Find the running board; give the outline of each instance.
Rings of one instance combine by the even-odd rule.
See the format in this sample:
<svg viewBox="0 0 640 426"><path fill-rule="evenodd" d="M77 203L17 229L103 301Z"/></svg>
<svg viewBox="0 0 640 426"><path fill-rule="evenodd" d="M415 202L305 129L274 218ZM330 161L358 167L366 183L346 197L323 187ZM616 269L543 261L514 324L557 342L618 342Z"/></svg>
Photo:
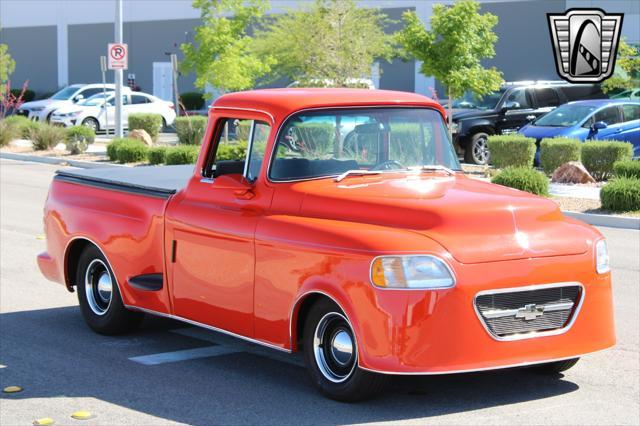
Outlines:
<svg viewBox="0 0 640 426"><path fill-rule="evenodd" d="M148 274L140 275L133 277L128 280L129 285L137 289L145 291L160 291L163 287L163 274L157 273L159 274Z"/></svg>

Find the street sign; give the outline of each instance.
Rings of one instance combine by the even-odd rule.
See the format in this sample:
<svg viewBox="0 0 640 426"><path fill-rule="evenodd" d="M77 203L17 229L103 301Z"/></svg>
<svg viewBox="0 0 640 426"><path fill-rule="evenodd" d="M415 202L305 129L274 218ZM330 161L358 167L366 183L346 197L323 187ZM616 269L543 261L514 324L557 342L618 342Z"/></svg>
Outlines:
<svg viewBox="0 0 640 426"><path fill-rule="evenodd" d="M108 43L108 68L111 70L124 70L128 69L128 49L127 44L123 43Z"/></svg>

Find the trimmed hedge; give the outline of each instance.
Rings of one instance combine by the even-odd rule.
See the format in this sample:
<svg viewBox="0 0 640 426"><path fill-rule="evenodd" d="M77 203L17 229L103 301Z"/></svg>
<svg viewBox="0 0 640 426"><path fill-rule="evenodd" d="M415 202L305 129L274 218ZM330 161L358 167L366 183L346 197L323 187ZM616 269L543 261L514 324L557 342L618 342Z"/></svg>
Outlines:
<svg viewBox="0 0 640 426"><path fill-rule="evenodd" d="M547 176L529 167L508 167L503 170L493 177L491 182L497 184L517 189L539 195L548 195L549 182Z"/></svg>
<svg viewBox="0 0 640 426"><path fill-rule="evenodd" d="M614 163L614 171L616 176L619 177L637 178L640 179L640 160L626 160Z"/></svg>
<svg viewBox="0 0 640 426"><path fill-rule="evenodd" d="M4 119L3 122L12 127L16 131L15 134L16 138L29 139L31 134L31 131L38 127L39 123L31 120L23 116L13 115Z"/></svg>
<svg viewBox="0 0 640 426"><path fill-rule="evenodd" d="M53 148L60 143L65 141L65 129L61 127L40 123L39 123L30 130L30 137L34 150L47 150Z"/></svg>
<svg viewBox="0 0 640 426"><path fill-rule="evenodd" d="M186 92L181 94L180 94L179 98L181 103L185 110L189 111L200 110L203 106L205 101L203 93L197 92Z"/></svg>
<svg viewBox="0 0 640 426"><path fill-rule="evenodd" d="M95 139L95 133L92 129L85 126L73 126L65 129L66 149L72 154L78 154L86 151L88 145L93 143Z"/></svg>
<svg viewBox="0 0 640 426"><path fill-rule="evenodd" d="M158 146L149 148L148 153L148 157L149 163L153 165L164 164L166 161L167 152L169 148L165 146Z"/></svg>
<svg viewBox="0 0 640 426"><path fill-rule="evenodd" d="M640 179L636 178L623 177L619 177L614 179L603 187L600 192L600 200L604 209L617 212L630 211L636 211L640 210Z"/></svg>
<svg viewBox="0 0 640 426"><path fill-rule="evenodd" d="M190 164L194 164L198 157L200 147L191 145L185 145L183 146L178 146L167 150L166 155L166 164L169 165Z"/></svg>
<svg viewBox="0 0 640 426"><path fill-rule="evenodd" d="M577 139L560 137L556 138L548 138L542 139L540 146L540 165L547 175L551 175L557 168L566 163L573 161L580 161L581 155L581 142Z"/></svg>
<svg viewBox="0 0 640 426"><path fill-rule="evenodd" d="M188 117L177 117L175 120L175 126L178 139L180 144L197 145L201 144L207 125L207 117L199 116L190 116Z"/></svg>
<svg viewBox="0 0 640 426"><path fill-rule="evenodd" d="M488 146L491 154L490 159L491 163L498 168L517 167L533 167L533 163L536 150L535 139L526 137L518 134L511 134L509 135L491 135L488 139Z"/></svg>
<svg viewBox="0 0 640 426"><path fill-rule="evenodd" d="M140 162L146 159L149 148L141 141L135 139L125 138L115 138L107 147L107 154L110 160L122 163Z"/></svg>
<svg viewBox="0 0 640 426"><path fill-rule="evenodd" d="M221 144L218 148L216 155L216 161L227 160L243 160L246 158L247 150L248 143L244 141L234 144Z"/></svg>
<svg viewBox="0 0 640 426"><path fill-rule="evenodd" d="M630 160L633 154L632 144L625 142L604 140L602 141L590 141L582 144L581 154L582 162L585 167L594 178L599 181L605 180L613 176L614 170L614 164L619 161Z"/></svg>
<svg viewBox="0 0 640 426"><path fill-rule="evenodd" d="M162 127L163 121L161 114L137 113L131 113L128 118L128 130L140 129L145 130L151 137L153 141L155 141Z"/></svg>

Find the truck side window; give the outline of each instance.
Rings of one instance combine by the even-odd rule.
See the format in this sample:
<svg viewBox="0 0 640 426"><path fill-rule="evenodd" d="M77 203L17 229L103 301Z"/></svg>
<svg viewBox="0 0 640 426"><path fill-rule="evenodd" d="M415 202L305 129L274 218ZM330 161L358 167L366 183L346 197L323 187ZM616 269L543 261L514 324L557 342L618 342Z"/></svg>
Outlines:
<svg viewBox="0 0 640 426"><path fill-rule="evenodd" d="M267 123L255 121L251 145L251 149L248 156L247 179L252 182L256 180L259 174L265 155L267 143L270 131L270 127Z"/></svg>
<svg viewBox="0 0 640 426"><path fill-rule="evenodd" d="M558 96L555 90L551 88L535 88L535 93L538 104L538 108L543 108L556 107L560 104Z"/></svg>
<svg viewBox="0 0 640 426"><path fill-rule="evenodd" d="M510 93L507 98L505 102L516 102L520 106L512 109L526 109L531 108L526 91L523 89L518 89Z"/></svg>

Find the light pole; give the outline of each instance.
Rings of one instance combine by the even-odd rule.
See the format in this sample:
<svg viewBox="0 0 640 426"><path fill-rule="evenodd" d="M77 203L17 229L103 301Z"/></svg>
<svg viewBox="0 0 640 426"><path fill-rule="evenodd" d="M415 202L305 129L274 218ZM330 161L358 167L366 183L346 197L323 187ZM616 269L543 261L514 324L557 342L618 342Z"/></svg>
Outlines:
<svg viewBox="0 0 640 426"><path fill-rule="evenodd" d="M115 78L115 137L123 137L122 108L122 96L123 74L122 68L114 70ZM116 4L115 21L115 43L122 44L123 42L122 4L122 0L115 0Z"/></svg>

